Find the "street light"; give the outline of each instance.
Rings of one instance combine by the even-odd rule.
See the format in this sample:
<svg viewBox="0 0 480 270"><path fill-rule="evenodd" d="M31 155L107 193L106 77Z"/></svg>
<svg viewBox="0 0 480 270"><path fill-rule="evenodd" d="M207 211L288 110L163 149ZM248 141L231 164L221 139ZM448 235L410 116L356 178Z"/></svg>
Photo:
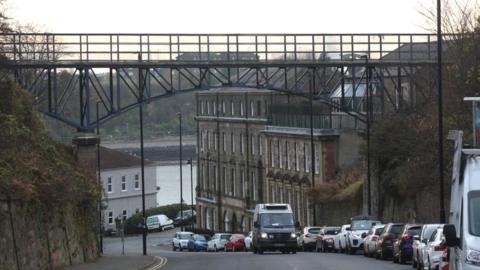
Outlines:
<svg viewBox="0 0 480 270"><path fill-rule="evenodd" d="M186 163L190 165L191 187L191 207L192 225L192 232L194 229L194 223L193 218L194 214L193 199L193 161L191 157Z"/></svg>
<svg viewBox="0 0 480 270"><path fill-rule="evenodd" d="M367 194L368 208L368 215L370 216L372 212L371 195L371 180L370 147L370 138L371 114L371 102L370 79L370 72L368 55L364 55L361 57L365 59L366 85L365 89L366 99L366 131L367 143L366 141L367 147L367 188L368 196Z"/></svg>
<svg viewBox="0 0 480 270"><path fill-rule="evenodd" d="M183 164L182 157L182 114L179 112L177 115L179 119L179 153L180 181L180 217L181 231L184 231L183 222L183 185L182 168Z"/></svg>
<svg viewBox="0 0 480 270"><path fill-rule="evenodd" d="M142 196L142 221L143 219L142 228L142 239L143 255L145 256L147 255L146 234L146 224L145 201L145 179L144 156L144 147L143 124L143 100L144 84L143 71L139 68L139 107L140 129L140 139L141 161L141 174ZM141 54L138 55L138 60L141 61Z"/></svg>
<svg viewBox="0 0 480 270"><path fill-rule="evenodd" d="M97 146L97 177L98 185L101 186L101 175L100 171L101 167L100 160L100 136L99 115L99 105L100 101L96 101L96 134L98 139ZM103 243L102 226L103 228L102 219L102 198L100 197L99 201L98 210L99 214L98 218L99 234L99 250L100 254L103 254Z"/></svg>

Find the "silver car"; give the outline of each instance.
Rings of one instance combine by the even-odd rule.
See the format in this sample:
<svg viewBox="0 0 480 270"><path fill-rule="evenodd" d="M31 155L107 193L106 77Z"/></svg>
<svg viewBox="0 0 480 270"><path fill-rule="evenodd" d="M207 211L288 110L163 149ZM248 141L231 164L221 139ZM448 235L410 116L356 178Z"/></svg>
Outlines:
<svg viewBox="0 0 480 270"><path fill-rule="evenodd" d="M191 232L176 232L172 242L172 250L175 251L178 249L179 251L183 251L183 249L188 249L188 243L191 238L192 240L192 238L194 234Z"/></svg>
<svg viewBox="0 0 480 270"><path fill-rule="evenodd" d="M370 230L368 234L364 240L364 255L369 257L373 257L375 255L376 251L376 245L380 235L385 225L374 225Z"/></svg>
<svg viewBox="0 0 480 270"><path fill-rule="evenodd" d="M225 244L230 238L232 234L228 233L217 233L212 237L210 241L208 241L207 247L207 251L215 251L224 250L225 246Z"/></svg>
<svg viewBox="0 0 480 270"><path fill-rule="evenodd" d="M425 254L426 248L428 241L432 235L436 230L442 226L441 224L425 224L422 228L420 235L415 235L414 240L412 246L412 267L419 269L423 269L424 265L425 265L424 258L426 258Z"/></svg>

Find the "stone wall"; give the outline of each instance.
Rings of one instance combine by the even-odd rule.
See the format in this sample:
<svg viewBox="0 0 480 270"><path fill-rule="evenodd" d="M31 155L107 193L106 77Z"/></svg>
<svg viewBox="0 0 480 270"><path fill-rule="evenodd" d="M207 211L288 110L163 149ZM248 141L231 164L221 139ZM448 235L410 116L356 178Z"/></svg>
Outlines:
<svg viewBox="0 0 480 270"><path fill-rule="evenodd" d="M66 266L73 265L90 261L98 257L96 238L94 234L93 225L88 213L81 213L78 209L74 211L65 205L41 209L33 204L26 204L18 202L12 202L0 201L0 270L15 269L21 270L38 269L62 269Z"/></svg>

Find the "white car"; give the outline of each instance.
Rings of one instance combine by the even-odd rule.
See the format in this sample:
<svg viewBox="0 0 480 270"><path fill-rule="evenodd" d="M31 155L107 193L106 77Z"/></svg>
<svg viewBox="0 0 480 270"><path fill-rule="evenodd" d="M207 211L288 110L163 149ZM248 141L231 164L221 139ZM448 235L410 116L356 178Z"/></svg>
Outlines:
<svg viewBox="0 0 480 270"><path fill-rule="evenodd" d="M244 240L245 244L245 248L247 252L248 251L252 250L253 246L252 245L253 232L251 230L247 236L246 236Z"/></svg>
<svg viewBox="0 0 480 270"><path fill-rule="evenodd" d="M192 240L192 238L194 234L191 232L176 232L172 242L172 250L175 251L178 249L179 251L183 251L183 249L188 249L188 243L191 238Z"/></svg>
<svg viewBox="0 0 480 270"><path fill-rule="evenodd" d="M371 219L370 217L358 216L351 218L351 225L350 229L347 233L346 238L347 242L346 246L347 250L347 253L352 255L356 254L357 250L362 249L363 247L363 241L367 234L370 228L375 225L381 224L381 222L377 220Z"/></svg>
<svg viewBox="0 0 480 270"><path fill-rule="evenodd" d="M426 249L426 253L427 257L424 265L427 269L436 269L439 267L442 260L442 255L446 247L444 243L443 228L438 228L432 235L427 245Z"/></svg>
<svg viewBox="0 0 480 270"><path fill-rule="evenodd" d="M422 228L420 235L415 235L414 240L412 244L412 267L419 269L423 269L424 263L426 256L424 256L426 250L426 246L431 236L436 230L436 229L440 228L441 224L424 224Z"/></svg>
<svg viewBox="0 0 480 270"><path fill-rule="evenodd" d="M207 245L207 251L215 251L224 250L225 246L225 244L230 238L232 234L228 233L217 233L211 238Z"/></svg>
<svg viewBox="0 0 480 270"><path fill-rule="evenodd" d="M148 230L148 231L157 230L163 231L164 230L169 229L173 229L174 225L173 220L169 219L166 215L160 214L159 215L155 215L151 216L148 217L146 223Z"/></svg>
<svg viewBox="0 0 480 270"><path fill-rule="evenodd" d="M380 235L385 225L374 225L376 226L372 226L372 227L364 240L364 255L368 257L372 257L375 255L376 251L376 245Z"/></svg>
<svg viewBox="0 0 480 270"><path fill-rule="evenodd" d="M342 225L341 228L340 232L335 236L334 241L334 248L336 252L338 252L343 253L346 248L346 235L348 231L350 228L350 224L344 224L346 225Z"/></svg>
<svg viewBox="0 0 480 270"><path fill-rule="evenodd" d="M321 229L321 227L305 227L301 232L300 236L297 238L297 242L298 246L299 247L304 251L308 250L312 251L315 249L316 245L316 241L318 236Z"/></svg>

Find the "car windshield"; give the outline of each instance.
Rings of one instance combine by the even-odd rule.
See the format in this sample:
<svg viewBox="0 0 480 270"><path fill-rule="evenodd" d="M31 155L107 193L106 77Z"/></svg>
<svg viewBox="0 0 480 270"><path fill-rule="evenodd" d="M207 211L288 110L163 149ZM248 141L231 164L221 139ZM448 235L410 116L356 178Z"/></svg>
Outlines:
<svg viewBox="0 0 480 270"><path fill-rule="evenodd" d="M320 228L310 228L308 231L309 233L314 234L318 234L320 232Z"/></svg>
<svg viewBox="0 0 480 270"><path fill-rule="evenodd" d="M264 227L292 227L294 226L293 215L290 213L265 213L260 215L260 222L263 228Z"/></svg>
<svg viewBox="0 0 480 270"><path fill-rule="evenodd" d="M194 240L199 241L206 241L206 238L202 235L195 235L194 238Z"/></svg>
<svg viewBox="0 0 480 270"><path fill-rule="evenodd" d="M476 236L480 236L480 191L472 191L470 192L469 193L469 230L471 234Z"/></svg>
<svg viewBox="0 0 480 270"><path fill-rule="evenodd" d="M408 229L408 235L411 236L419 235L421 232L421 227L412 227Z"/></svg>
<svg viewBox="0 0 480 270"><path fill-rule="evenodd" d="M325 235L336 235L340 232L339 231L338 229L335 229L331 230L327 230L325 231Z"/></svg>
<svg viewBox="0 0 480 270"><path fill-rule="evenodd" d="M147 224L151 224L157 222L158 222L158 217L154 216L155 217L148 217L147 220Z"/></svg>
<svg viewBox="0 0 480 270"><path fill-rule="evenodd" d="M375 235L380 235L382 233L383 229L383 227L380 227L375 230Z"/></svg>
<svg viewBox="0 0 480 270"><path fill-rule="evenodd" d="M191 239L192 235L190 234L179 234L179 239Z"/></svg>
<svg viewBox="0 0 480 270"><path fill-rule="evenodd" d="M368 230L372 227L373 223L377 223L376 224L380 223L379 221L367 220L353 220L351 226L351 230Z"/></svg>
<svg viewBox="0 0 480 270"><path fill-rule="evenodd" d="M404 226L405 225L392 225L391 230L390 228L390 233L395 234L393 235L397 236L401 233Z"/></svg>
<svg viewBox="0 0 480 270"><path fill-rule="evenodd" d="M220 239L229 240L231 236L230 234L223 234L225 235L221 235L220 238Z"/></svg>

